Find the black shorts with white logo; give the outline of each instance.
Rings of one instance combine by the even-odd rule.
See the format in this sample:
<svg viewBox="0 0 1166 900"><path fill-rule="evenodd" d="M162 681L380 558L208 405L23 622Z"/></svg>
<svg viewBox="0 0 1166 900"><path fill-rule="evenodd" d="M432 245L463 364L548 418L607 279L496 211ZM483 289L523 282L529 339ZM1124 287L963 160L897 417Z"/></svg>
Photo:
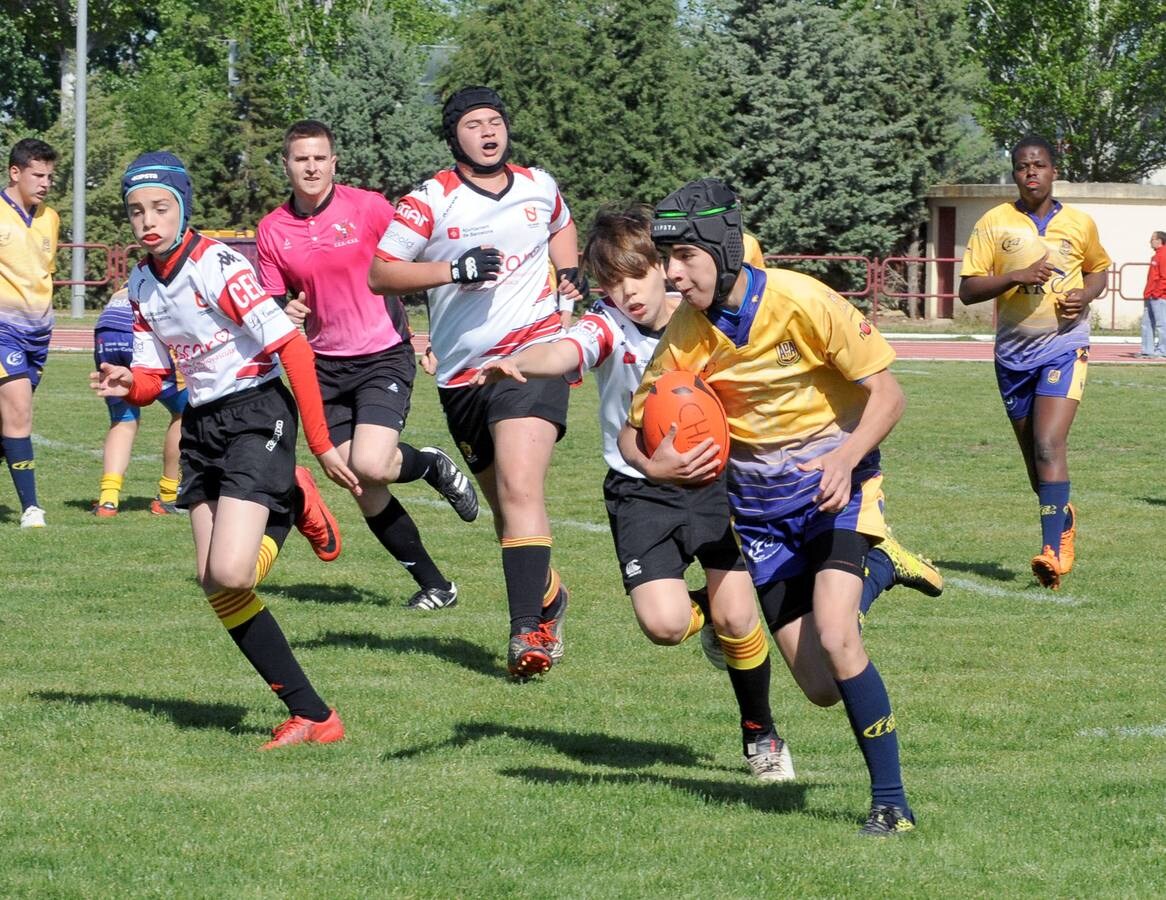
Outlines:
<svg viewBox="0 0 1166 900"><path fill-rule="evenodd" d="M695 559L705 568L725 571L744 569L744 563L730 526L730 515L723 476L707 486L693 488L654 483L645 479L630 477L610 469L604 481L604 499L625 589L628 593L641 584L664 578L680 578Z"/></svg>
<svg viewBox="0 0 1166 900"><path fill-rule="evenodd" d="M188 405L183 413L181 437L181 485L177 505L186 509L198 503L228 497L256 502L277 513L290 512L294 477L298 416L293 398L281 380L277 378L263 384L198 407Z"/></svg>
<svg viewBox="0 0 1166 900"><path fill-rule="evenodd" d="M439 395L450 433L472 473L480 473L494 462L495 452L490 426L498 421L520 418L539 418L550 422L557 427L557 442L566 434L569 385L562 378L531 378L525 384L509 379L479 387L457 388L439 388Z"/></svg>
<svg viewBox="0 0 1166 900"><path fill-rule="evenodd" d="M866 558L872 544L866 535L850 530L837 529L821 533L806 543L805 552L810 564L805 571L789 578L756 586L763 615L771 632L775 634L780 628L812 611L815 579L819 572L829 569L851 572L863 578Z"/></svg>
<svg viewBox="0 0 1166 900"><path fill-rule="evenodd" d="M356 424L371 424L391 428L399 432L403 430L411 404L411 394L416 372L416 359L410 343L402 343L382 352L354 357L316 357L316 370L331 440L337 446L351 440Z"/></svg>

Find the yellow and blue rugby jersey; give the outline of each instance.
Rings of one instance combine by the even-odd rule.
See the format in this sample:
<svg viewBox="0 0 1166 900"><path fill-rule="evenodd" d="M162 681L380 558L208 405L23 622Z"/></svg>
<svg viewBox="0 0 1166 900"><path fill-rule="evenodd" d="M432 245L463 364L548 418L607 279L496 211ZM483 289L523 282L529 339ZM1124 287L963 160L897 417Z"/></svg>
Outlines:
<svg viewBox="0 0 1166 900"><path fill-rule="evenodd" d="M0 204L0 327L8 326L23 331L50 331L53 323L52 297L53 287L52 283L59 232L59 217L55 210L43 204L38 205L30 219L4 195Z"/></svg>
<svg viewBox="0 0 1166 900"><path fill-rule="evenodd" d="M1099 241L1096 225L1090 216L1076 209L1056 203L1044 221L1035 218L1012 201L992 208L977 222L968 241L961 267L961 277L1003 274L1031 265L1047 251L1056 273L1045 285L1019 285L1004 292L997 298L997 336L994 355L1005 367L1022 370L1036 367L1067 352L1090 344L1089 311L1076 320L1058 315L1057 302L1069 291L1083 286L1083 274L1107 271L1112 262Z"/></svg>
<svg viewBox="0 0 1166 900"><path fill-rule="evenodd" d="M641 428L644 401L652 384L667 369L681 369L697 373L715 390L726 411L731 434L733 464L761 461L769 470L787 471L838 446L859 421L869 394L858 382L889 367L895 355L888 343L853 305L820 281L785 269L759 270L746 266L750 289L736 315L718 311L703 312L683 303L670 321L633 400L628 422Z"/></svg>

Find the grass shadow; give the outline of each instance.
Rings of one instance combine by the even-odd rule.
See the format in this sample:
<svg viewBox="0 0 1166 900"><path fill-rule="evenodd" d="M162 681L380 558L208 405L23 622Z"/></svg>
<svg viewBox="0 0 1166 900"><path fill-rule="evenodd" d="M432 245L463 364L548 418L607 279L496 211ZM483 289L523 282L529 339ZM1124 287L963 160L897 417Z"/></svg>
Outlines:
<svg viewBox="0 0 1166 900"><path fill-rule="evenodd" d="M149 510L151 499L134 496L124 496L119 499L118 506L119 513L138 512L145 512ZM94 497L71 499L64 501L64 505L68 508L78 510L88 514L92 512Z"/></svg>
<svg viewBox="0 0 1166 900"><path fill-rule="evenodd" d="M278 582L264 584L264 590L283 595L290 599L302 602L310 602L326 604L355 604L381 606L394 605L390 598L369 590L358 588L350 584L332 584L312 583L282 584Z"/></svg>
<svg viewBox="0 0 1166 900"><path fill-rule="evenodd" d="M597 773L575 772L539 767L499 770L502 775L544 785L572 785L591 786L597 783L621 786L658 785L693 796L703 801L729 805L744 805L763 813L786 814L804 811L806 805L806 796L811 786L800 782L766 784L756 781L743 780L727 782L708 779L676 777L647 773ZM853 813L840 811L828 817L848 822L856 821Z"/></svg>
<svg viewBox="0 0 1166 900"><path fill-rule="evenodd" d="M270 730L241 724L248 711L245 707L233 704L212 703L111 693L79 693L52 691L30 692L30 697L43 702L66 703L82 705L115 704L133 710L167 718L177 727L185 729L219 729L238 734L251 734L268 735Z"/></svg>
<svg viewBox="0 0 1166 900"><path fill-rule="evenodd" d="M0 522L14 522L18 520L21 513L21 511L0 503Z"/></svg>
<svg viewBox="0 0 1166 900"><path fill-rule="evenodd" d="M383 754L382 761L406 760L427 754L463 748L481 740L503 737L550 749L581 763L624 769L637 769L660 763L688 767L706 767L711 758L677 743L626 739L600 732L573 732L489 722L466 722L455 724L451 738Z"/></svg>
<svg viewBox="0 0 1166 900"><path fill-rule="evenodd" d="M1150 497L1145 496L1136 498L1142 502L1152 506L1166 506L1166 498Z"/></svg>
<svg viewBox="0 0 1166 900"><path fill-rule="evenodd" d="M941 559L933 560L934 564L944 575L949 571L963 572L975 574L985 578L1001 582L1012 582L1020 575L1019 571L1004 567L994 562L973 562Z"/></svg>
<svg viewBox="0 0 1166 900"><path fill-rule="evenodd" d="M396 653L423 653L477 673L493 677L507 675L506 670L499 657L480 646L464 639L432 636L386 637L369 632L327 632L323 637L292 643L295 649L314 649L327 648L384 650Z"/></svg>

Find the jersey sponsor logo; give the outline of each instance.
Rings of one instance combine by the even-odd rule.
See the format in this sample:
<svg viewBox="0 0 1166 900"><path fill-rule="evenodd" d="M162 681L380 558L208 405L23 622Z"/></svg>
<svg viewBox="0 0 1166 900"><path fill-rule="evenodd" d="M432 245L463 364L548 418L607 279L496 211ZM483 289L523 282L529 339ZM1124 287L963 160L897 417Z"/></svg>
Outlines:
<svg viewBox="0 0 1166 900"><path fill-rule="evenodd" d="M538 212L536 206L526 206L524 209L524 213L527 220L533 223L538 221Z"/></svg>
<svg viewBox="0 0 1166 900"><path fill-rule="evenodd" d="M258 283L250 270L244 270L235 274L226 284L226 291L237 312L241 313L245 311L254 303L263 301L267 296Z"/></svg>
<svg viewBox="0 0 1166 900"><path fill-rule="evenodd" d="M274 451L283 435L284 431L284 421L280 419L275 422L272 438L266 443L265 448L268 452Z"/></svg>
<svg viewBox="0 0 1166 900"><path fill-rule="evenodd" d="M634 365L637 363L637 359L634 353L629 350L625 350L623 357L623 363L630 365Z"/></svg>
<svg viewBox="0 0 1166 900"><path fill-rule="evenodd" d="M398 210L398 215L406 221L410 222L423 229L429 223L429 217L419 210L411 205L402 205Z"/></svg>
<svg viewBox="0 0 1166 900"><path fill-rule="evenodd" d="M224 328L216 332L210 341L202 342L166 345L176 361L185 362L209 354L219 349L230 340L230 332ZM135 354L137 354L140 339L135 338ZM144 349L144 340L140 344Z"/></svg>
<svg viewBox="0 0 1166 900"><path fill-rule="evenodd" d="M791 340L780 341L777 347L777 354L779 365L784 366L789 366L795 364L801 360L800 353L795 342Z"/></svg>
<svg viewBox="0 0 1166 900"><path fill-rule="evenodd" d="M201 310L209 310L209 304L198 290L194 289L194 297L195 305Z"/></svg>
<svg viewBox="0 0 1166 900"><path fill-rule="evenodd" d="M1020 237L1010 237L1004 239L1001 243L1001 250L1005 253L1013 253L1020 249L1025 243L1024 238Z"/></svg>
<svg viewBox="0 0 1166 900"><path fill-rule="evenodd" d="M460 239L461 233L460 228L456 227L451 227L447 229L447 237L451 240L456 240Z"/></svg>
<svg viewBox="0 0 1166 900"><path fill-rule="evenodd" d="M872 333L873 329L869 321L864 318L860 320L858 328L860 339L864 339Z"/></svg>
<svg viewBox="0 0 1166 900"><path fill-rule="evenodd" d="M889 734L895 730L896 726L895 718L893 712L877 720L862 731L863 737L870 738L877 738Z"/></svg>
<svg viewBox="0 0 1166 900"><path fill-rule="evenodd" d="M642 568L639 564L638 559L633 559L628 562L625 568L625 577L630 578L640 575L642 572Z"/></svg>
<svg viewBox="0 0 1166 900"><path fill-rule="evenodd" d="M1072 243L1066 238L1061 239L1060 252L1063 258L1070 258L1072 251Z"/></svg>

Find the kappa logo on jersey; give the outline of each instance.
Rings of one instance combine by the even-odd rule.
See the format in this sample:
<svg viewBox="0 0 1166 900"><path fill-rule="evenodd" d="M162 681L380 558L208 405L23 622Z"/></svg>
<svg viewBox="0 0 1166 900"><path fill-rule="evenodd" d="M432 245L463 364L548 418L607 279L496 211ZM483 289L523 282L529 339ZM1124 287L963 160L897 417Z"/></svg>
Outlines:
<svg viewBox="0 0 1166 900"><path fill-rule="evenodd" d="M862 733L865 738L877 738L889 734L895 730L896 724L893 713L877 720L869 726L864 729Z"/></svg>
<svg viewBox="0 0 1166 900"><path fill-rule="evenodd" d="M237 263L238 258L229 250L225 249L218 252L216 258L220 266L220 270L225 276L227 271Z"/></svg>
<svg viewBox="0 0 1166 900"><path fill-rule="evenodd" d="M625 568L625 577L630 578L640 575L642 572L642 568L639 564L638 559L633 559L628 562Z"/></svg>
<svg viewBox="0 0 1166 900"><path fill-rule="evenodd" d="M786 340L779 343L777 347L777 353L778 361L781 366L789 366L798 362L801 358L795 342L791 340Z"/></svg>
<svg viewBox="0 0 1166 900"><path fill-rule="evenodd" d="M461 235L460 228L456 227L451 227L447 229L447 235L450 240L456 240L460 239Z"/></svg>

